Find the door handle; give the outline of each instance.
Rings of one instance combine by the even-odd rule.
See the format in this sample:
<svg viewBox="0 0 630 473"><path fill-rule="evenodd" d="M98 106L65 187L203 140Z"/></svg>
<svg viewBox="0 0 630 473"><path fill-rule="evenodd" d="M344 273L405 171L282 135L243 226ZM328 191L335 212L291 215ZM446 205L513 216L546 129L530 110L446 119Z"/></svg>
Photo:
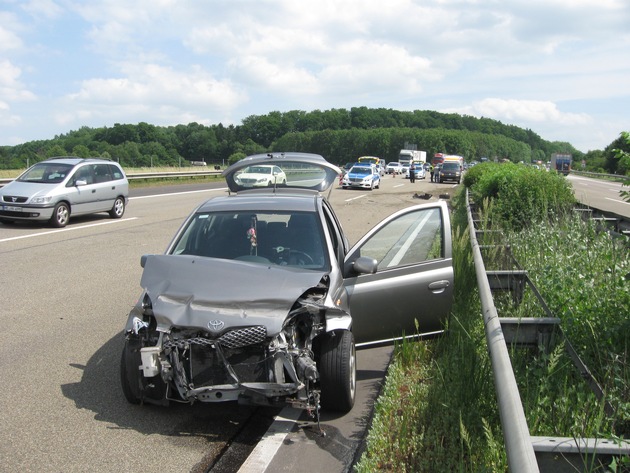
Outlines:
<svg viewBox="0 0 630 473"><path fill-rule="evenodd" d="M438 293L444 292L444 290L450 286L450 281L448 280L438 280L440 281L435 281L429 284L428 289L433 292L437 294Z"/></svg>

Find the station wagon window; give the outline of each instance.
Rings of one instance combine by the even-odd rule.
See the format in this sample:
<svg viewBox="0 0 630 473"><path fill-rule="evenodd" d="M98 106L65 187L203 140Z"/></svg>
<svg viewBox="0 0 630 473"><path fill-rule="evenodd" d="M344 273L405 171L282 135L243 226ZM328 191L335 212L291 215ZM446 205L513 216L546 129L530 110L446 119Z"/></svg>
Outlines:
<svg viewBox="0 0 630 473"><path fill-rule="evenodd" d="M443 244L441 211L435 207L430 209L423 209L402 215L390 222L370 237L360 248L360 256L366 256L374 258L378 261L378 267L379 271L386 269L437 259L443 257Z"/></svg>
<svg viewBox="0 0 630 473"><path fill-rule="evenodd" d="M73 167L72 165L59 163L51 164L38 163L32 167L18 178L17 181L26 182L49 183L59 183L63 181Z"/></svg>
<svg viewBox="0 0 630 473"><path fill-rule="evenodd" d="M124 178L124 176L120 168L119 169L116 165L110 164L108 165L110 172L110 173L113 177L114 180L119 180Z"/></svg>

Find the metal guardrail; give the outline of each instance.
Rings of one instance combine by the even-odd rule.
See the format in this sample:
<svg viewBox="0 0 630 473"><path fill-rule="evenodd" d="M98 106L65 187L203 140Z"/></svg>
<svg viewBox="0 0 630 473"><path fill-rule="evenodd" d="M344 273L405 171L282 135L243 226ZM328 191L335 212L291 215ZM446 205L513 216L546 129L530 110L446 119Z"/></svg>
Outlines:
<svg viewBox="0 0 630 473"><path fill-rule="evenodd" d="M475 268L484 321L487 344L489 349L493 370L494 381L509 467L510 471L514 473L528 473L539 472L535 454L532 444L517 384L514 375L507 347L493 298L479 244L476 237L475 228L467 193L466 198L468 221Z"/></svg>
<svg viewBox="0 0 630 473"><path fill-rule="evenodd" d="M586 467L586 459L594 466L593 458L606 465L613 457L630 456L630 442L625 440L614 441L605 439L530 436L506 344L520 346L549 346L556 336L563 337L566 351L583 378L598 398L603 399L604 392L562 332L560 320L553 315L525 270L519 267L512 257L517 269L511 270L487 271L481 252L482 247L477 240L477 234L491 233L476 229L468 193L466 191L466 205L474 263L484 320L487 343L491 360L509 470L514 473L591 471ZM521 319L499 317L491 292L500 290L511 292L514 303L519 304L526 286L533 292L548 317ZM606 402L604 407L608 415L612 414L612 407ZM611 221L603 220L602 224L610 228ZM612 231L619 230L617 221Z"/></svg>

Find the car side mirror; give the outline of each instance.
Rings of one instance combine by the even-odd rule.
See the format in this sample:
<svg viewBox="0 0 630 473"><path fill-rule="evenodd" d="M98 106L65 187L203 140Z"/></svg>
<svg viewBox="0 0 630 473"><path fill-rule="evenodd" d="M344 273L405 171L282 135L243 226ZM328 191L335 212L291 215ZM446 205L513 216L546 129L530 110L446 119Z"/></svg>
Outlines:
<svg viewBox="0 0 630 473"><path fill-rule="evenodd" d="M354 261L352 265L352 269L359 274L373 274L377 271L378 263L376 259L369 257L365 256L361 256Z"/></svg>
<svg viewBox="0 0 630 473"><path fill-rule="evenodd" d="M78 186L83 186L87 185L87 181L83 179L80 179L75 181L75 186L80 187Z"/></svg>
<svg viewBox="0 0 630 473"><path fill-rule="evenodd" d="M150 255L146 254L141 256L140 263L141 267L144 268L147 260Z"/></svg>

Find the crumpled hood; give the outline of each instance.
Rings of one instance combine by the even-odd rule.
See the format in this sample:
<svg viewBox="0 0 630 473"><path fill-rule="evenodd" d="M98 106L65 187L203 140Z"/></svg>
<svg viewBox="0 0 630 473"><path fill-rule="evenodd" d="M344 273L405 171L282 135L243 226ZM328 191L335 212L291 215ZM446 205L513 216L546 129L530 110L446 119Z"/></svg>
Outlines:
<svg viewBox="0 0 630 473"><path fill-rule="evenodd" d="M140 284L150 296L155 317L160 330L168 330L173 326L196 328L206 331L213 331L208 324L212 320L215 327L217 321L224 322L223 330L233 327L262 325L266 326L268 335L273 335L281 331L284 320L297 299L308 289L317 285L325 273L321 271L300 270L295 268L184 255L152 255L147 258Z"/></svg>

